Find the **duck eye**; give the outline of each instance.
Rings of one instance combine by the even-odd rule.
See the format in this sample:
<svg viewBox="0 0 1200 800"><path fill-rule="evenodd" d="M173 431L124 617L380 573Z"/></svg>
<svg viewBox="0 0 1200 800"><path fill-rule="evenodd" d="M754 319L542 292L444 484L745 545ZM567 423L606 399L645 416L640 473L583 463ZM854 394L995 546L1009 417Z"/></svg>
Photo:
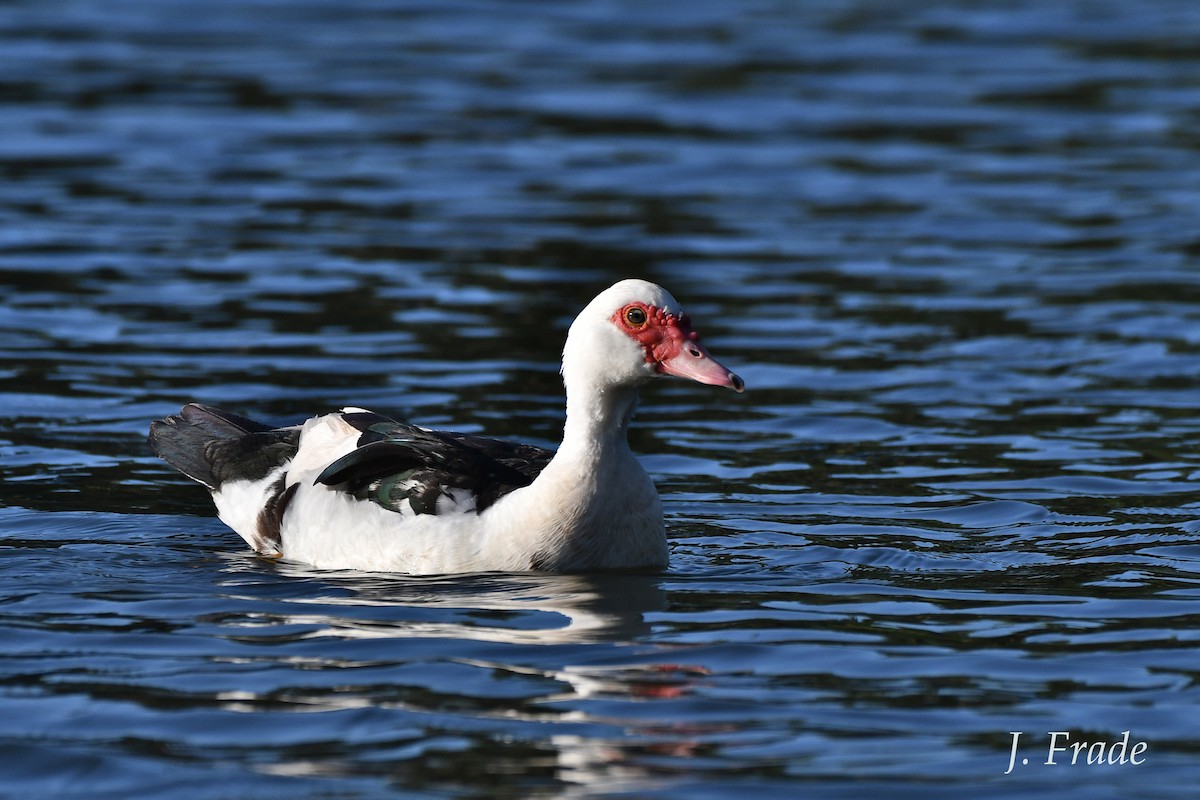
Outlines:
<svg viewBox="0 0 1200 800"><path fill-rule="evenodd" d="M627 323L632 327L642 327L647 321L647 315L644 309L636 306L633 306L626 309L624 316Z"/></svg>

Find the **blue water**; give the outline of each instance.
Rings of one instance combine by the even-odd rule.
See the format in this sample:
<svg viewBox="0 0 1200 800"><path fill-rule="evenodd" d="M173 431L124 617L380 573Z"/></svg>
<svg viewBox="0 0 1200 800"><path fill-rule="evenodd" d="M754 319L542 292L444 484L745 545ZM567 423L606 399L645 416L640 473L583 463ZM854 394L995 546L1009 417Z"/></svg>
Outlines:
<svg viewBox="0 0 1200 800"><path fill-rule="evenodd" d="M1200 779L1200 268L1200 6L1193 2L682 2L108 2L16 0L0 10L0 467L0 797L85 798L668 797L1191 798ZM194 399L282 424L351 403L417 422L554 445L562 425L558 356L569 319L598 290L627 275L661 281L686 305L711 351L748 381L745 396L667 381L646 390L631 441L661 488L671 537L671 570L660 576L473 575L431 578L324 572L256 557L215 519L206 494L148 454L147 423ZM1051 730L1091 743L1146 742L1140 765L1045 764ZM1011 731L1024 732L1011 775Z"/></svg>

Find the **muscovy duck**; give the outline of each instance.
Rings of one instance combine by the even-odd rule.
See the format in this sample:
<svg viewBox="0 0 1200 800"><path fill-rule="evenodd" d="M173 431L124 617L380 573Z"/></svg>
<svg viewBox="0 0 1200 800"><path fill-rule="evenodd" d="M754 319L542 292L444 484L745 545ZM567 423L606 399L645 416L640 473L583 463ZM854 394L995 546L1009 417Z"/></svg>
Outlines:
<svg viewBox="0 0 1200 800"><path fill-rule="evenodd" d="M425 574L541 570L564 572L603 569L663 569L669 560L661 504L654 485L627 445L627 431L642 385L659 376L672 375L742 392L743 381L709 355L677 301L663 288L642 280L623 280L603 292L584 308L570 327L561 363L568 404L563 439L557 451L470 435L421 428L355 407L316 417L294 427L274 428L235 414L196 404L151 425L150 447L171 466L210 489L221 519L258 552L319 567Z"/></svg>

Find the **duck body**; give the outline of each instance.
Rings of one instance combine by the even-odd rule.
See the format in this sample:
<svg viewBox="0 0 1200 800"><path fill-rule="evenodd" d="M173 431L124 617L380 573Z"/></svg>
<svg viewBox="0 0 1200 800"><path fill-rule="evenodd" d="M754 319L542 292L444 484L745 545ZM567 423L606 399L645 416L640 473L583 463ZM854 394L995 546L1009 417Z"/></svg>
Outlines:
<svg viewBox="0 0 1200 800"><path fill-rule="evenodd" d="M605 569L664 569L668 553L661 503L652 481L627 445L627 431L638 401L638 387L665 373L741 390L741 380L707 355L675 300L655 284L632 280L618 283L592 301L572 324L564 350L563 375L567 390L567 417L563 440L557 451L470 435L424 429L355 407L316 417L296 426L275 429L238 415L196 404L151 425L150 445L161 458L211 491L220 518L258 552L329 569L356 569L421 574L541 570L568 572Z"/></svg>

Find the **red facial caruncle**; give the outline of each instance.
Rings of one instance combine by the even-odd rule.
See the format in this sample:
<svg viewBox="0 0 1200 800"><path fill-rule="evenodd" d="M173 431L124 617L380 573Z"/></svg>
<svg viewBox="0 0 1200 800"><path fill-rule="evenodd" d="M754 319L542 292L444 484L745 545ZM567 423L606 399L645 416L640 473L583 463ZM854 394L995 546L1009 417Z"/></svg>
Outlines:
<svg viewBox="0 0 1200 800"><path fill-rule="evenodd" d="M744 390L744 381L715 360L699 342L699 334L693 330L686 314L676 315L658 307L635 301L617 310L611 321L641 346L647 363L653 365L657 373L673 375L711 385L725 386L740 392Z"/></svg>

